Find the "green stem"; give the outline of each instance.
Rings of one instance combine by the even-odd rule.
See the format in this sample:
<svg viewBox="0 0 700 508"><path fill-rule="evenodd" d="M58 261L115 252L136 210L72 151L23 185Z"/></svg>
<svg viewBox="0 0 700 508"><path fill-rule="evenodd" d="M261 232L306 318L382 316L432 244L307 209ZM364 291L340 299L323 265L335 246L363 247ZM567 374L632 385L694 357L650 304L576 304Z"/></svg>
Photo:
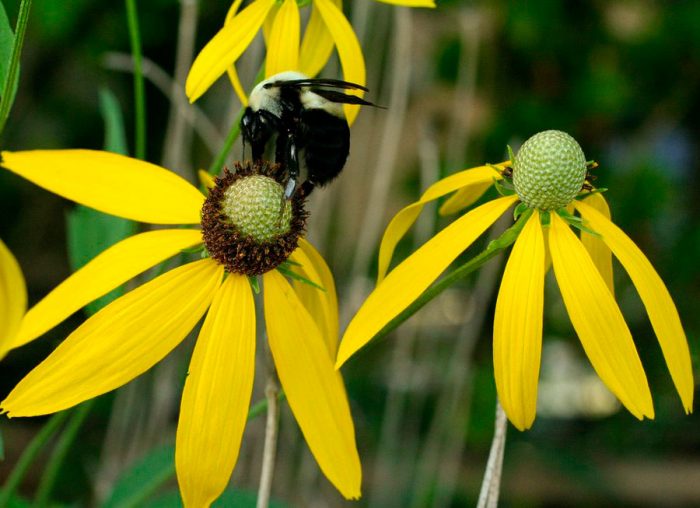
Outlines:
<svg viewBox="0 0 700 508"><path fill-rule="evenodd" d="M14 98L14 85L19 68L19 62L28 21L29 13L31 5L31 0L22 0L19 9L18 17L15 32L14 42L4 90L0 103L0 134L3 132L11 109Z"/></svg>
<svg viewBox="0 0 700 508"><path fill-rule="evenodd" d="M515 242L527 220L533 213L532 208L522 213L516 222L496 239L490 242L485 250L458 268L422 293L419 297L398 315L384 326L375 336L375 340L383 337L395 329L443 291L479 268L488 261Z"/></svg>
<svg viewBox="0 0 700 508"><path fill-rule="evenodd" d="M57 476L82 424L93 406L94 400L90 400L71 411L70 410L71 417L68 423L55 447L41 478L35 498L34 507L44 507L48 505L50 495L55 484Z"/></svg>
<svg viewBox="0 0 700 508"><path fill-rule="evenodd" d="M68 417L70 413L65 410L52 416L49 420L29 444L22 454L7 480L0 494L0 508L6 507L34 461L52 436Z"/></svg>
<svg viewBox="0 0 700 508"><path fill-rule="evenodd" d="M246 109L242 107L235 119L224 142L222 148L208 169L209 174L216 175L221 171L230 152L236 140L240 134L240 123L245 110ZM260 67L255 79L255 84L258 84L264 78L264 65Z"/></svg>
<svg viewBox="0 0 700 508"><path fill-rule="evenodd" d="M144 80L142 68L142 52L138 18L135 2L135 0L125 0L126 4L131 49L134 67L134 89L135 111L135 147L134 154L137 159L145 160L146 142L146 122L145 99Z"/></svg>

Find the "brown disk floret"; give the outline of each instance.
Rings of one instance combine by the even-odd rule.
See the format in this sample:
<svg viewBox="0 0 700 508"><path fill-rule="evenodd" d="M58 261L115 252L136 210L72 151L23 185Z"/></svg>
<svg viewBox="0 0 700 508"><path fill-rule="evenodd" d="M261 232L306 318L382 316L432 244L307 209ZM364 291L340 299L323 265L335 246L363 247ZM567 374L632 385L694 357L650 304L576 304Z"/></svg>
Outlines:
<svg viewBox="0 0 700 508"><path fill-rule="evenodd" d="M291 199L292 215L288 231L271 240L261 242L250 236L242 233L231 221L221 209L226 190L237 181L248 176L260 175L270 177L282 185L284 174L280 165L263 161L254 163L247 161L234 164L235 172L224 169L222 174L215 179L215 186L210 189L202 209L202 230L204 242L211 257L225 267L228 272L252 276L265 273L275 268L287 259L297 247L299 237L304 231L308 213L304 210L305 196L302 189L298 189Z"/></svg>

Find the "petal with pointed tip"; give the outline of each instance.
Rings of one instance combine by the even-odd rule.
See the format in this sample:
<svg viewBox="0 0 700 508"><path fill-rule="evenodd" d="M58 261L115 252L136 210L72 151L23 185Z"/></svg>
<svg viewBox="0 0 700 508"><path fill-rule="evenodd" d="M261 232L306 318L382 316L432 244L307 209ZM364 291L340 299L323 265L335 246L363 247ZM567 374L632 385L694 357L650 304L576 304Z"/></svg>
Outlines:
<svg viewBox="0 0 700 508"><path fill-rule="evenodd" d="M200 213L205 197L193 186L175 173L150 163L110 152L87 150L36 150L20 152L2 152L2 166L36 184L65 198L106 213L137 221L156 224L194 224L200 222Z"/></svg>
<svg viewBox="0 0 700 508"><path fill-rule="evenodd" d="M581 230L581 240L611 292L614 296L614 286L612 262L612 254L610 249L604 241L600 238ZM585 203L594 208L602 214L609 220L611 217L609 206L601 193L594 193L585 198Z"/></svg>
<svg viewBox="0 0 700 508"><path fill-rule="evenodd" d="M353 29L343 13L332 0L314 0L314 4L322 17L329 31L337 49L343 73L343 77L347 81L361 85L366 85L366 75L365 62L361 46ZM351 126L359 112L359 106L345 104L344 110L348 122ZM355 95L363 96L360 90Z"/></svg>
<svg viewBox="0 0 700 508"><path fill-rule="evenodd" d="M346 393L340 373L334 370L331 357L316 325L290 285L278 272L272 271L263 275L265 317L270 347L281 383L286 394L291 408L311 451L324 474L346 499L356 499L360 497L361 477L361 467L355 441L354 428Z"/></svg>
<svg viewBox="0 0 700 508"><path fill-rule="evenodd" d="M399 211L391 221L384 233L379 250L378 284L382 281L387 272L396 246L400 240L417 219L425 204L438 198L462 188L469 188L475 185L489 184L497 174L490 166L482 166L463 171L449 176L433 184L424 192L419 201L411 204Z"/></svg>
<svg viewBox="0 0 700 508"><path fill-rule="evenodd" d="M577 209L595 230L602 235L604 241L626 270L635 286L646 309L653 328L656 334L669 370L686 412L692 412L694 383L688 343L676 307L665 285L644 254L625 233L609 220L603 213L588 205L588 200L576 204Z"/></svg>
<svg viewBox="0 0 700 508"><path fill-rule="evenodd" d="M435 8L436 4L434 0L378 0L379 2L395 5L410 7L420 7Z"/></svg>
<svg viewBox="0 0 700 508"><path fill-rule="evenodd" d="M178 481L185 506L209 506L226 488L237 460L252 393L255 362L255 306L249 282L245 276L230 274L216 293L199 335L190 364L181 403L176 443L176 466Z"/></svg>
<svg viewBox="0 0 700 508"><path fill-rule="evenodd" d="M10 417L48 414L68 408L121 386L146 371L177 346L192 329L207 309L221 280L223 268L208 258L176 268L133 290L105 307L86 321L61 343L53 353L22 380L1 404L2 408Z"/></svg>
<svg viewBox="0 0 700 508"><path fill-rule="evenodd" d="M533 213L515 243L504 271L496 304L493 337L494 370L498 397L510 421L520 430L530 428L535 418L538 382L541 355L545 266L545 243L538 213Z"/></svg>
<svg viewBox="0 0 700 508"><path fill-rule="evenodd" d="M269 36L265 69L266 78L284 71L294 70L298 69L300 30L300 16L296 0L285 0L274 19Z"/></svg>
<svg viewBox="0 0 700 508"><path fill-rule="evenodd" d="M84 266L69 277L27 312L17 336L11 346L18 347L40 336L89 303L155 265L171 257L184 249L202 243L201 230L158 230L138 234L121 241L105 250Z"/></svg>
<svg viewBox="0 0 700 508"><path fill-rule="evenodd" d="M645 373L628 328L618 306L590 257L578 238L557 214L552 213L548 238L554 271L568 314L587 355L600 378L634 416L641 420L644 416L654 418L654 409Z"/></svg>
<svg viewBox="0 0 700 508"><path fill-rule="evenodd" d="M517 196L509 196L490 201L471 211L455 221L422 246L394 269L388 275L369 296L350 323L341 342L336 367L338 368L351 356L373 338L382 328L420 296L457 257L466 249L516 201Z"/></svg>
<svg viewBox="0 0 700 508"><path fill-rule="evenodd" d="M0 359L10 349L19 328L27 306L27 294L26 285L18 262L4 243L0 239Z"/></svg>
<svg viewBox="0 0 700 508"><path fill-rule="evenodd" d="M186 81L186 93L191 103L197 100L240 56L250 44L257 33L275 2L275 0L256 0L227 22L221 30L209 41L196 58L191 68Z"/></svg>

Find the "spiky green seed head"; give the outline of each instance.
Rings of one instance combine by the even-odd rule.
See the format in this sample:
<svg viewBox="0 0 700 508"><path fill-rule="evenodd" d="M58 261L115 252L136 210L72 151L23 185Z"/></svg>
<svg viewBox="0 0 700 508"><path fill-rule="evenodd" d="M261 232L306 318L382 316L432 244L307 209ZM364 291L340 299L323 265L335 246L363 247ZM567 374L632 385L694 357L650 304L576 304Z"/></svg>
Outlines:
<svg viewBox="0 0 700 508"><path fill-rule="evenodd" d="M272 178L261 175L252 175L237 180L225 191L222 206L222 211L241 234L248 236L260 243L268 242L288 232L290 228L292 213L292 206L289 200L284 199L284 188Z"/></svg>
<svg viewBox="0 0 700 508"><path fill-rule="evenodd" d="M548 130L536 134L523 143L516 155L513 164L513 185L519 197L528 207L544 210L553 210L562 208L572 201L582 189L587 171L585 155L577 141L565 132L554 130Z"/></svg>

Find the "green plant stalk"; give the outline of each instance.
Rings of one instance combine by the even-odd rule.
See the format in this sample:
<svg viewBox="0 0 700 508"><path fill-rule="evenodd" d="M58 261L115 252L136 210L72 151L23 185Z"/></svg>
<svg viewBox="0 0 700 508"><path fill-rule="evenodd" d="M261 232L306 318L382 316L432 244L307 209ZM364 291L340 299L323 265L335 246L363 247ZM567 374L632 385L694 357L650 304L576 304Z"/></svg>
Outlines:
<svg viewBox="0 0 700 508"><path fill-rule="evenodd" d="M242 106L232 125L221 149L217 156L208 168L208 173L212 175L218 175L224 166L226 159L240 133L240 123L245 110ZM264 78L264 65L262 65L259 70L255 78L255 84L259 83Z"/></svg>
<svg viewBox="0 0 700 508"><path fill-rule="evenodd" d="M50 459L45 468L35 495L34 506L40 508L48 506L50 496L57 479L58 474L69 451L76 437L81 426L91 410L94 403L94 399L84 403L70 412L71 417L54 449Z"/></svg>
<svg viewBox="0 0 700 508"><path fill-rule="evenodd" d="M8 71L5 89L0 102L0 134L3 132L12 106L13 98L12 90L19 68L19 62L21 54L31 6L32 0L22 0L20 4L17 22L15 32L14 44L12 50L10 63Z"/></svg>
<svg viewBox="0 0 700 508"><path fill-rule="evenodd" d="M390 321L375 335L374 340L382 338L391 332L443 291L458 281L464 278L479 268L502 251L514 243L528 219L533 213L533 209L523 212L515 223L496 239L490 242L485 250L424 291L420 296L403 311Z"/></svg>
<svg viewBox="0 0 700 508"><path fill-rule="evenodd" d="M24 478L27 472L38 455L53 435L68 417L70 413L66 411L62 411L52 416L30 443L24 451L8 478L0 494L0 508L5 508L14 494L17 488Z"/></svg>
<svg viewBox="0 0 700 508"><path fill-rule="evenodd" d="M135 112L135 143L134 154L137 159L145 160L146 150L146 120L144 80L142 66L142 52L138 18L135 2L135 0L125 0L126 6L131 49L134 67L134 90Z"/></svg>

